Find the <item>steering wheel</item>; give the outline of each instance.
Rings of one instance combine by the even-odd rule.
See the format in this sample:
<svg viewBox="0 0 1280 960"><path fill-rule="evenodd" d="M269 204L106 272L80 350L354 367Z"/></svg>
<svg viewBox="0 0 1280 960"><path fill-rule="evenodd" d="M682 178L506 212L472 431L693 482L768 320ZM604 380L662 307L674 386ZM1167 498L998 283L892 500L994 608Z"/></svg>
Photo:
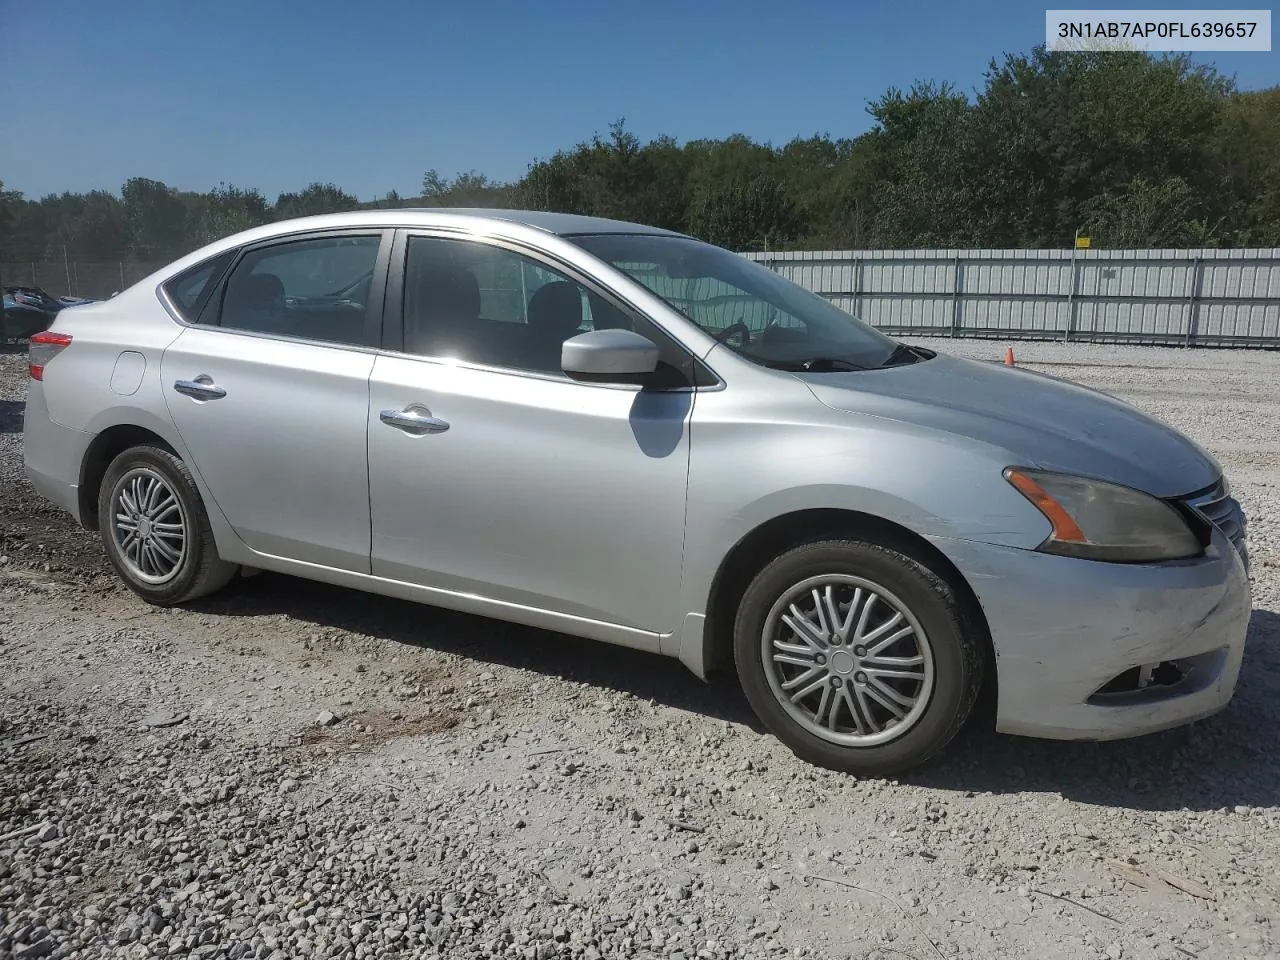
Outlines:
<svg viewBox="0 0 1280 960"><path fill-rule="evenodd" d="M748 345L750 338L751 331L740 319L722 330L713 337L718 343L726 343L733 335L738 335L741 339L740 345L744 347Z"/></svg>

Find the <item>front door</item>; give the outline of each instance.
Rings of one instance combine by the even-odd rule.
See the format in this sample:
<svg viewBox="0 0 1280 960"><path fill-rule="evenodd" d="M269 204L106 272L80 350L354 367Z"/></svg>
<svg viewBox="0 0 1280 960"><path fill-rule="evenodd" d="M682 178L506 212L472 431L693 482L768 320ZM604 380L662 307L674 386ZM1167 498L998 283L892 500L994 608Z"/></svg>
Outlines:
<svg viewBox="0 0 1280 960"><path fill-rule="evenodd" d="M368 390L383 287L375 270L383 234L375 233L277 241L245 252L195 325L186 328L162 356L161 373L170 413L211 496L237 534L250 548L266 554L359 572L369 572L370 535L366 447Z"/></svg>
<svg viewBox="0 0 1280 960"><path fill-rule="evenodd" d="M403 350L379 355L370 381L369 448L373 573L511 605L658 633L677 627L693 392L582 384L569 379L559 368L560 343L608 317L615 326L624 315L574 280L532 258L494 244L412 235L405 245L403 269Z"/></svg>

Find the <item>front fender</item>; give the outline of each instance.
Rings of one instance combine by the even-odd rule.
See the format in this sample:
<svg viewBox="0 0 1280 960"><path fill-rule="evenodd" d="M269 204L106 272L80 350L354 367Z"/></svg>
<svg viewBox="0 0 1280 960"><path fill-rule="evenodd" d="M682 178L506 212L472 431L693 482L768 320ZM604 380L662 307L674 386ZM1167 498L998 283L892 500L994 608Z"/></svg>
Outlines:
<svg viewBox="0 0 1280 960"><path fill-rule="evenodd" d="M1031 548L1041 543L1051 530L1047 519L1003 479L1002 471L1016 460L999 447L931 428L874 417L832 411L804 391L807 402L792 395L779 404L776 389L758 401L729 396L732 391L698 396L693 423L681 609L697 614L705 614L715 576L734 547L765 523L810 510L835 510L871 515L928 539L968 540L1009 547Z"/></svg>

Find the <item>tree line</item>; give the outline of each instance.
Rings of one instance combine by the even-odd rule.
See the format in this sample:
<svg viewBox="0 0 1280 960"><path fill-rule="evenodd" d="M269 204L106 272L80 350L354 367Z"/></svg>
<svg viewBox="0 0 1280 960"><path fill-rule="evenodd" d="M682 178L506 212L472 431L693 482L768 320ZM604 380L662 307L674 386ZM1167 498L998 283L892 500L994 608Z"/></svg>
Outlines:
<svg viewBox="0 0 1280 960"><path fill-rule="evenodd" d="M432 206L514 207L607 216L672 229L738 250L948 247L1061 248L1081 232L1103 247L1280 246L1280 86L1246 93L1212 66L1195 65L1185 56L1154 57L1143 53L1053 53L1039 47L990 63L981 88L970 98L948 83L919 82L907 90L891 89L867 105L873 126L859 137L810 136L776 146L743 136L684 142L661 136L644 143L619 120L604 134L533 162L516 182L496 182L476 170L449 177L428 170L417 197L387 196L364 203L333 184L316 183L269 201L259 190L223 184L205 193L178 190L154 180L133 177L117 194L101 190L28 199L0 185L0 261L171 259L225 235L263 223L305 215L371 207Z"/></svg>

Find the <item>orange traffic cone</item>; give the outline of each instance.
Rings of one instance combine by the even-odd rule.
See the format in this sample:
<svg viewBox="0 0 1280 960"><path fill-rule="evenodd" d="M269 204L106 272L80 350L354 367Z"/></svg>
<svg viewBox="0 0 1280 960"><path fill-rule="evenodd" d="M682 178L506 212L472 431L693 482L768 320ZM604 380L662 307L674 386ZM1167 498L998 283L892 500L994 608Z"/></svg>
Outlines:
<svg viewBox="0 0 1280 960"><path fill-rule="evenodd" d="M1008 347L1005 354L1004 363L1007 366L1015 366L1014 354L1012 348L1013 347Z"/></svg>

